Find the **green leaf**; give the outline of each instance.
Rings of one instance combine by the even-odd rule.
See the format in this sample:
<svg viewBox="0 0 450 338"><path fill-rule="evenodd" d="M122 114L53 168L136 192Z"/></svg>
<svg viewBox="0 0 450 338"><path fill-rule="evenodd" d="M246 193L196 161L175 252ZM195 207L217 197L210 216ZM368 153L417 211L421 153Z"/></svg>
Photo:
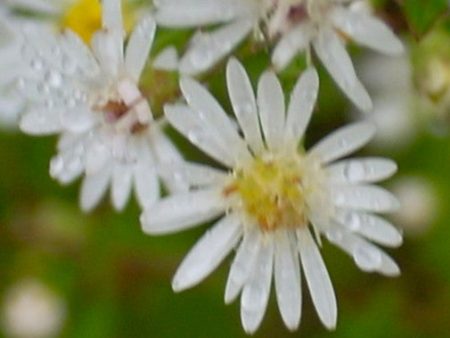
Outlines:
<svg viewBox="0 0 450 338"><path fill-rule="evenodd" d="M421 37L428 32L439 19L446 13L448 9L448 5L447 0L429 0L425 1L421 0L404 0L404 7L405 15L408 21L410 28L417 38Z"/></svg>

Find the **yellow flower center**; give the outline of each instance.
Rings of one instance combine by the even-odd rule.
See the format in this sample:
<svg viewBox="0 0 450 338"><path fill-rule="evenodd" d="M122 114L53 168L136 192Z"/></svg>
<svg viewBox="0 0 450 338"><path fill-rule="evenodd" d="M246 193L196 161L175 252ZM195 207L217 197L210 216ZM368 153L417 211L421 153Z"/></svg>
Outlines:
<svg viewBox="0 0 450 338"><path fill-rule="evenodd" d="M102 26L101 18L102 12L100 1L96 0L77 0L70 6L64 14L61 21L61 27L70 29L79 35L86 43L90 43L93 34L100 29Z"/></svg>
<svg viewBox="0 0 450 338"><path fill-rule="evenodd" d="M70 29L79 35L85 42L89 44L94 33L102 28L102 11L101 2L98 0L75 0L67 9L64 13L61 19L60 26L63 29L67 28ZM135 22L134 10L132 6L126 2L124 2L122 8L124 20L124 24L126 32L130 32Z"/></svg>
<svg viewBox="0 0 450 338"><path fill-rule="evenodd" d="M228 186L224 192L225 195L231 197L237 197L240 206L251 220L257 222L262 231L273 231L282 227L293 228L307 225L305 193L302 183L303 169L301 157L297 155L287 157L266 159L256 158L251 165L235 173L233 182Z"/></svg>

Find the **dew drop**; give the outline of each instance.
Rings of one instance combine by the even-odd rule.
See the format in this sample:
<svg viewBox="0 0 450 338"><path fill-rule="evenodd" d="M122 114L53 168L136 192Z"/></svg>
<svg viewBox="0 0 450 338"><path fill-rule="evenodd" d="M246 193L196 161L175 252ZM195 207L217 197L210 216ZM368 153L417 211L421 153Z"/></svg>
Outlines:
<svg viewBox="0 0 450 338"><path fill-rule="evenodd" d="M55 104L55 102L51 99L47 99L49 100L46 100L45 104L46 108L50 109L54 108Z"/></svg>
<svg viewBox="0 0 450 338"><path fill-rule="evenodd" d="M26 86L26 82L24 78L23 79L22 77L17 79L16 86L17 90L22 91L24 91Z"/></svg>
<svg viewBox="0 0 450 338"><path fill-rule="evenodd" d="M253 111L253 107L252 103L248 102L244 102L242 103L236 107L236 113L242 116L247 116L251 115Z"/></svg>
<svg viewBox="0 0 450 338"><path fill-rule="evenodd" d="M54 71L50 71L46 76L46 80L51 87L55 88L59 88L62 84L63 80L61 74L58 72Z"/></svg>
<svg viewBox="0 0 450 338"><path fill-rule="evenodd" d="M33 59L30 64L31 68L36 72L39 72L43 70L44 66L42 60L38 59Z"/></svg>
<svg viewBox="0 0 450 338"><path fill-rule="evenodd" d="M357 215L359 214L353 212L349 212L345 217L345 226L351 230L354 231L358 230L361 226L362 221L360 215Z"/></svg>
<svg viewBox="0 0 450 338"><path fill-rule="evenodd" d="M357 182L362 181L365 177L367 173L367 169L365 165L362 163L358 161L351 161L346 164L346 165L344 169L344 174L348 181L353 182Z"/></svg>
<svg viewBox="0 0 450 338"><path fill-rule="evenodd" d="M335 243L339 243L343 238L343 236L342 231L341 231L337 229L331 229L326 232L326 236L329 241Z"/></svg>
<svg viewBox="0 0 450 338"><path fill-rule="evenodd" d="M196 68L202 68L209 64L212 60L213 59L213 55L211 51L212 50L214 49L214 46L210 46L210 48L204 48L197 50L190 55L190 61L193 67ZM207 36L198 36L196 43L205 44L211 44L209 43L211 39L211 38Z"/></svg>
<svg viewBox="0 0 450 338"><path fill-rule="evenodd" d="M367 271L373 271L377 269L381 265L382 261L381 255L379 251L373 247L366 245L358 245L353 252L353 257L355 262L362 270Z"/></svg>
<svg viewBox="0 0 450 338"><path fill-rule="evenodd" d="M199 127L195 127L190 130L187 135L191 143L196 144L203 143L204 136L202 128Z"/></svg>

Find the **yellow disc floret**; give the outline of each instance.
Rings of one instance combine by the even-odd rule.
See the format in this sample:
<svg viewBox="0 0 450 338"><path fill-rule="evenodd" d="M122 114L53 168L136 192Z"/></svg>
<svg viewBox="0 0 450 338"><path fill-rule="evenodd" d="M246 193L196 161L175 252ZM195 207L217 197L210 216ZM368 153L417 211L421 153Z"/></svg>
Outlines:
<svg viewBox="0 0 450 338"><path fill-rule="evenodd" d="M61 19L60 27L64 29L66 28L70 29L79 35L85 42L89 44L94 33L102 28L102 9L100 0L75 0L65 11ZM135 11L133 6L124 2L122 8L124 20L125 31L130 32L135 22Z"/></svg>
<svg viewBox="0 0 450 338"><path fill-rule="evenodd" d="M94 33L102 27L101 18L101 5L99 0L77 0L67 9L62 18L61 24L62 28L69 28L79 35L86 43L89 43Z"/></svg>
<svg viewBox="0 0 450 338"><path fill-rule="evenodd" d="M254 222L258 224L263 231L272 231L282 227L288 227L293 228L307 225L305 196L302 184L302 164L301 157L297 156L292 157L287 157L262 159L264 158L255 158L250 165L234 173L234 180L223 193L237 199L240 206L248 217Z"/></svg>

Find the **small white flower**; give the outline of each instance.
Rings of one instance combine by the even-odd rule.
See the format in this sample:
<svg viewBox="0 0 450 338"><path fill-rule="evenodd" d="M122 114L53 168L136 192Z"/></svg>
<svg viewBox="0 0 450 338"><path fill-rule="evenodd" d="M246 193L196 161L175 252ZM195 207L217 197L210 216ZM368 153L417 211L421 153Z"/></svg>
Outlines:
<svg viewBox="0 0 450 338"><path fill-rule="evenodd" d="M283 320L289 329L295 330L300 323L302 298L300 270L302 270L314 304L321 320L327 328L332 329L336 326L337 312L335 296L330 279L316 243L323 235L354 258L355 262L362 270L392 276L400 274L395 262L372 242L394 247L401 244L402 237L395 227L373 213L393 212L398 206L396 198L387 191L372 184L390 176L397 170L394 162L379 158L363 158L335 161L360 148L372 138L375 129L368 123L359 123L340 129L320 142L307 152L298 149L298 145L308 125L317 97L319 82L315 69L309 69L300 77L293 91L287 111L281 86L274 73L266 72L259 81L256 98L245 69L233 58L227 65L227 84L232 106L238 122L239 130L208 91L197 82L186 77L181 80L181 90L188 104L167 105L165 114L172 125L198 147L229 170L225 171L195 164L185 164L172 170L189 182L192 188L189 192L174 194L145 209L141 217L143 229L148 234L166 234L189 228L219 218L215 225L197 243L179 267L172 284L176 292L196 285L210 274L234 248L239 246L229 274L225 295L226 303L232 302L241 292L241 318L244 329L251 334L261 323L267 305L273 274L278 303Z"/></svg>
<svg viewBox="0 0 450 338"><path fill-rule="evenodd" d="M81 192L81 205L83 210L90 210L97 204L111 183L112 203L119 210L125 206L133 186L142 207L159 199L158 168L160 162L178 162L182 158L160 129L160 122L154 121L148 102L138 88L138 82L150 51L156 28L153 18L149 16L140 21L130 36L125 50L120 0L104 0L103 5L103 29L94 35L90 50L77 35L69 30L59 37L33 30L26 31L26 41L21 54L28 64L18 84L21 93L28 97L28 110L21 120L20 126L23 131L32 134L45 134L62 133L57 155L51 162L51 175L63 183L69 183L82 174L86 173ZM175 189L176 183L166 180L169 189ZM169 176L163 172L160 176L164 179Z"/></svg>
<svg viewBox="0 0 450 338"><path fill-rule="evenodd" d="M412 76L412 68L409 52L399 57L387 58L373 54L365 54L357 64L357 68L363 81L368 84L368 88L372 94L374 109L370 115L362 116L355 111L354 115L358 119L364 119L373 122L376 126L378 131L374 140L374 144L383 148L400 149L411 143L417 135L418 127L419 103L418 94L414 87Z"/></svg>
<svg viewBox="0 0 450 338"><path fill-rule="evenodd" d="M46 338L59 336L61 330L66 316L66 305L62 299L40 282L35 280L25 280L18 283L6 292L2 312L2 328L4 332L9 337L24 338Z"/></svg>
<svg viewBox="0 0 450 338"><path fill-rule="evenodd" d="M362 45L387 54L398 54L402 52L402 44L383 22L373 16L365 10L360 9L359 1L350 0L202 0L162 0L157 3L157 20L159 24L170 27L198 27L215 24L224 25L210 33L200 33L196 35L180 63L180 71L189 75L195 75L209 69L235 48L252 30L256 38L275 45L272 55L272 62L278 70L285 68L298 53L309 52L312 48L338 85L353 102L364 111L369 111L372 106L369 95L357 77L351 60L345 48L345 42L349 39Z"/></svg>

